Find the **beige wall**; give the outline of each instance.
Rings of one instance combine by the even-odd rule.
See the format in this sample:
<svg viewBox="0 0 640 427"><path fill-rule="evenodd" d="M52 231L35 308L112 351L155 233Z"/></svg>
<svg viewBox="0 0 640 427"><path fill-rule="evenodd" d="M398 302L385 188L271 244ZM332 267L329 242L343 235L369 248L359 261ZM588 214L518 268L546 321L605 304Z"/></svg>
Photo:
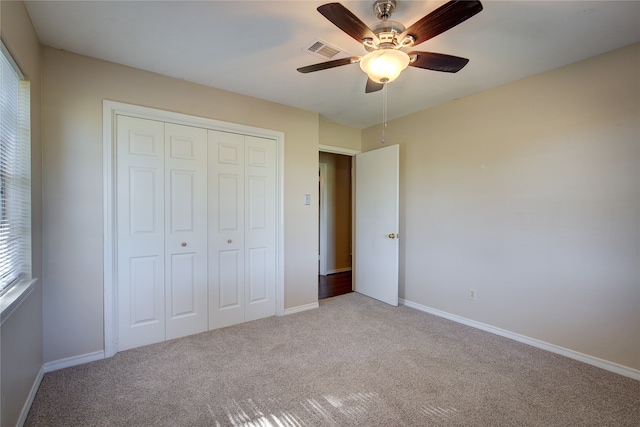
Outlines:
<svg viewBox="0 0 640 427"><path fill-rule="evenodd" d="M319 121L319 143L323 145L348 149L357 151L361 151L361 130L321 120Z"/></svg>
<svg viewBox="0 0 640 427"><path fill-rule="evenodd" d="M352 267L351 251L351 156L320 152L320 164L326 164L327 173L325 178L326 204L327 268L328 273L347 270Z"/></svg>
<svg viewBox="0 0 640 427"><path fill-rule="evenodd" d="M43 362L42 274L42 230L41 223L42 199L41 178L42 162L40 105L41 101L41 57L40 46L23 3L15 1L1 1L0 6L0 24L2 39L25 75L29 79L31 91L32 211L32 274L39 279L34 290L23 303L3 324L0 333L1 347L0 362L0 392L1 408L0 425L5 426L15 425L19 418L24 404L37 378Z"/></svg>
<svg viewBox="0 0 640 427"><path fill-rule="evenodd" d="M43 48L43 131L46 136L44 151L44 271L46 279L44 298L45 362L103 350L103 239L102 100L106 99L285 132L285 309L317 302L317 255L318 237L317 192L318 136L319 118L316 114L135 69L50 48ZM312 195L312 206L304 206L304 197L307 193Z"/></svg>
<svg viewBox="0 0 640 427"><path fill-rule="evenodd" d="M392 121L388 128L386 141L401 145L401 269L401 298L635 369L640 369L640 48L638 44ZM363 150L379 147L380 126L363 130ZM469 288L477 289L477 301L467 299Z"/></svg>

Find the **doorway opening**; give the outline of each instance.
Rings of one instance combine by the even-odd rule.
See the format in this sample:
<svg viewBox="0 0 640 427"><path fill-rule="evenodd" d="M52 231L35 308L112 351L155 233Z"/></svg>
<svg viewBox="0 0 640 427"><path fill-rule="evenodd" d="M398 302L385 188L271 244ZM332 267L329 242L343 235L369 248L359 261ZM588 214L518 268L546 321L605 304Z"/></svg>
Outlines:
<svg viewBox="0 0 640 427"><path fill-rule="evenodd" d="M348 293L353 292L353 285L352 274L351 270L346 272L336 273L324 276L319 275L318 292L318 299L323 299L341 295Z"/></svg>
<svg viewBox="0 0 640 427"><path fill-rule="evenodd" d="M352 269L353 265L353 196L352 155L321 151L319 157L319 261L318 299L322 299L344 294L353 291Z"/></svg>

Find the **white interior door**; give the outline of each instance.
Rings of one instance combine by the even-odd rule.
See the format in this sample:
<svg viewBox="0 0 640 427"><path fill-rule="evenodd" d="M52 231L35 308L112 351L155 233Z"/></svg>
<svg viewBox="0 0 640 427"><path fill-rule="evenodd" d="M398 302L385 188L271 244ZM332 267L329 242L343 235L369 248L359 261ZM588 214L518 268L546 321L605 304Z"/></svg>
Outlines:
<svg viewBox="0 0 640 427"><path fill-rule="evenodd" d="M395 306L398 306L398 256L399 246L398 242L399 220L399 145L390 146L356 155L355 240L355 291Z"/></svg>
<svg viewBox="0 0 640 427"><path fill-rule="evenodd" d="M209 327L213 329L274 315L276 310L275 292L276 270L276 152L274 140L209 130L209 151L209 210L212 214L209 235L210 318Z"/></svg>
<svg viewBox="0 0 640 427"><path fill-rule="evenodd" d="M209 276L210 280L209 303L210 311L209 328L214 329L244 322L244 262L244 212L245 208L244 189L244 136L239 134L209 130L209 210L211 214L209 233Z"/></svg>
<svg viewBox="0 0 640 427"><path fill-rule="evenodd" d="M165 127L165 278L166 340L206 331L208 327L208 307L207 236L207 130L201 128L191 127L167 123Z"/></svg>
<svg viewBox="0 0 640 427"><path fill-rule="evenodd" d="M117 116L117 156L118 304L118 349L123 350L205 331L208 325L207 228L207 132L203 129L123 116Z"/></svg>
<svg viewBox="0 0 640 427"><path fill-rule="evenodd" d="M246 136L245 141L245 234L244 238L245 252L245 322L275 315L276 311L275 289L276 273L276 225L276 156L275 141L271 139Z"/></svg>
<svg viewBox="0 0 640 427"><path fill-rule="evenodd" d="M117 116L117 243L118 323L119 351L165 340L165 305L164 272L165 268L164 211L164 123L121 116Z"/></svg>

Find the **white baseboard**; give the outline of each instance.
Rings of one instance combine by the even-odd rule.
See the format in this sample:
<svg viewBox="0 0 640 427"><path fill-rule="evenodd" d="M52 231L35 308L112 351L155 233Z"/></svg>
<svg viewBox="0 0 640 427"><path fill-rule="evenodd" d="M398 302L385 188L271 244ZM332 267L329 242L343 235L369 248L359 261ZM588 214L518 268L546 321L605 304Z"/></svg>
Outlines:
<svg viewBox="0 0 640 427"><path fill-rule="evenodd" d="M98 351L82 355L74 356L50 362L45 363L43 367L45 373L46 373L73 366L91 362L104 359L105 355L104 351Z"/></svg>
<svg viewBox="0 0 640 427"><path fill-rule="evenodd" d="M314 302L316 303L312 303L300 306L285 309L284 314L287 315L301 312L314 309L319 308L319 302Z"/></svg>
<svg viewBox="0 0 640 427"><path fill-rule="evenodd" d="M22 409L20 417L16 426L22 427L25 422L42 380L45 373L51 372L57 370L98 360L104 359L104 351L98 351L96 352L67 358L45 363L41 368L33 384Z"/></svg>
<svg viewBox="0 0 640 427"><path fill-rule="evenodd" d="M327 275L340 273L352 271L352 268L350 267L346 267L344 268L336 269L327 271Z"/></svg>
<svg viewBox="0 0 640 427"><path fill-rule="evenodd" d="M532 338L489 325L426 306L403 299L399 299L399 303L406 306L444 318L482 330L520 342L576 360L634 379L640 380L640 370L635 369L562 347Z"/></svg>
<svg viewBox="0 0 640 427"><path fill-rule="evenodd" d="M25 422L42 380L45 372L43 366L38 373L31 388L26 400L23 406L19 419L16 425L19 427L23 426Z"/></svg>

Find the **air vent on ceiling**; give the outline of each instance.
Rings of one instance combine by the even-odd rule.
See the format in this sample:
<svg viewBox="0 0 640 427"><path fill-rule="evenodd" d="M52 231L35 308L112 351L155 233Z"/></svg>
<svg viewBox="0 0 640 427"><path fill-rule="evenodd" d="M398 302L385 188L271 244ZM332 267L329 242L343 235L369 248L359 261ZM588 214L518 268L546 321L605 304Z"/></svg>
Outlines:
<svg viewBox="0 0 640 427"><path fill-rule="evenodd" d="M302 49L302 50L314 55L317 56L329 59L336 59L340 57L351 56L351 55L343 51L339 48L331 45L326 42L319 39L315 39L310 43Z"/></svg>

